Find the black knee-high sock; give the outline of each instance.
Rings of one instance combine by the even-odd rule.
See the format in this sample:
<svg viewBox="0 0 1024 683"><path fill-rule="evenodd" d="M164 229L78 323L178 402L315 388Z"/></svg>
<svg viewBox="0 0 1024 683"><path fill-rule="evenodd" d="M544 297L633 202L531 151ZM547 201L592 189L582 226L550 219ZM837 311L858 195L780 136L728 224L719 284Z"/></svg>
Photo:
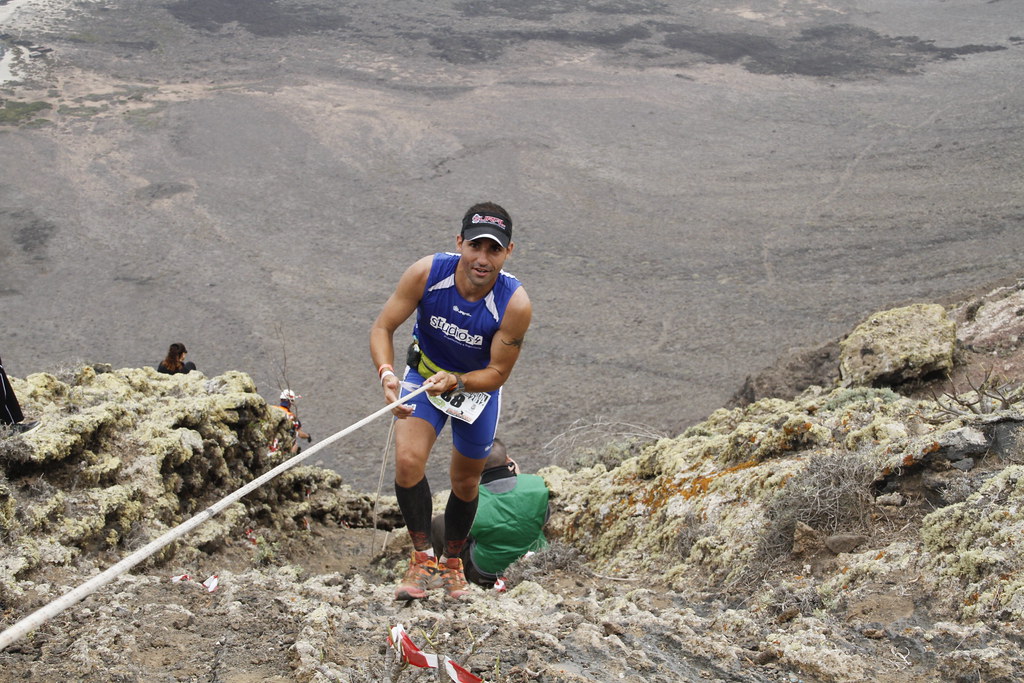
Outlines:
<svg viewBox="0 0 1024 683"><path fill-rule="evenodd" d="M444 515L445 523L445 548L444 557L449 558L458 558L465 544L473 523L477 509L479 497L475 497L472 501L463 501L452 492L448 499Z"/></svg>
<svg viewBox="0 0 1024 683"><path fill-rule="evenodd" d="M395 490L398 503L415 549L419 551L431 550L430 529L432 510L432 502L429 484L425 476L421 481L411 487L406 488L395 483Z"/></svg>

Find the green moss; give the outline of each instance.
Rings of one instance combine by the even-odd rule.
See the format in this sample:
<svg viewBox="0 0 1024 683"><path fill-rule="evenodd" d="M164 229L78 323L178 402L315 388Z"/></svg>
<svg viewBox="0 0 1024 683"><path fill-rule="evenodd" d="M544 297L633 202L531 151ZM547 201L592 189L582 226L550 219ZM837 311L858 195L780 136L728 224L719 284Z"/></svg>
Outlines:
<svg viewBox="0 0 1024 683"><path fill-rule="evenodd" d="M166 110L166 105L157 105L152 107L133 109L124 113L124 119L141 128L153 129L159 127L162 123L162 116Z"/></svg>
<svg viewBox="0 0 1024 683"><path fill-rule="evenodd" d="M17 509L17 502L9 485L5 478L0 475L0 530L8 531L14 528L15 520L15 513Z"/></svg>
<svg viewBox="0 0 1024 683"><path fill-rule="evenodd" d="M46 102L39 101L31 102L17 102L5 100L0 108L0 125L19 125L30 121L40 113L52 109L52 105Z"/></svg>
<svg viewBox="0 0 1024 683"><path fill-rule="evenodd" d="M74 107L66 105L61 105L58 109L58 113L62 115L85 118L97 115L107 110L106 106L99 107L83 106Z"/></svg>
<svg viewBox="0 0 1024 683"><path fill-rule="evenodd" d="M95 33L89 32L83 32L79 33L74 33L66 35L66 40L73 43L83 43L90 44L101 43L105 41L105 38Z"/></svg>
<svg viewBox="0 0 1024 683"><path fill-rule="evenodd" d="M81 470L83 482L88 485L97 485L110 479L120 468L122 461L119 457L100 454L95 457L93 462Z"/></svg>
<svg viewBox="0 0 1024 683"><path fill-rule="evenodd" d="M65 502L65 492L56 489L52 495L46 496L36 503L23 505L23 523L25 531L31 533L37 533L48 528L53 520L62 519Z"/></svg>
<svg viewBox="0 0 1024 683"><path fill-rule="evenodd" d="M830 394L827 400L823 402L822 408L827 411L833 412L852 405L865 404L892 403L900 399L900 395L888 388L881 388L877 389L864 387L838 389Z"/></svg>
<svg viewBox="0 0 1024 683"><path fill-rule="evenodd" d="M965 501L939 509L925 517L922 523L921 538L925 549L930 552L930 564L937 573L963 583L989 580L997 576L1021 576L1024 569L1019 540L1024 532L1024 467L1013 465L1000 472L985 483L980 490Z"/></svg>

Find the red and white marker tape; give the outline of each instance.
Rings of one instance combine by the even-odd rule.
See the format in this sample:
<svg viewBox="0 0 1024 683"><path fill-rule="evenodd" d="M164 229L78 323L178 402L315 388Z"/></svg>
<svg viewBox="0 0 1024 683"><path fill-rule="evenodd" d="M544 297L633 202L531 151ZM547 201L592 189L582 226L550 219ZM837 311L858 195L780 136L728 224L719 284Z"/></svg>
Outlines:
<svg viewBox="0 0 1024 683"><path fill-rule="evenodd" d="M482 683L482 679L459 665L447 657L444 657L444 663L445 671L451 679L457 683Z"/></svg>
<svg viewBox="0 0 1024 683"><path fill-rule="evenodd" d="M389 644L395 647L403 661L421 668L438 668L438 660L436 654L423 653L413 642L400 623L390 630Z"/></svg>
<svg viewBox="0 0 1024 683"><path fill-rule="evenodd" d="M219 582L219 578L216 574L209 577L199 585L206 589L207 592L213 592L218 588ZM189 582L194 582L193 578L187 574L184 574L171 577L172 583Z"/></svg>
<svg viewBox="0 0 1024 683"><path fill-rule="evenodd" d="M391 628L388 640L389 645L395 647L403 661L421 668L438 668L439 662L438 655L422 652L413 642L400 623ZM444 670L452 681L459 683L484 683L482 679L459 665L445 655L442 660Z"/></svg>

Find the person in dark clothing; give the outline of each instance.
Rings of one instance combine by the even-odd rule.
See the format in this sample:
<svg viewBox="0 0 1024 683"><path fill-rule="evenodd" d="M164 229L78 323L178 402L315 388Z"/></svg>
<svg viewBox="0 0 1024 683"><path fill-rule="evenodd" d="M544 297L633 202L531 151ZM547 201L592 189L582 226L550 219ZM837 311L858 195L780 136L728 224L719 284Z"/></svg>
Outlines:
<svg viewBox="0 0 1024 683"><path fill-rule="evenodd" d="M487 588L492 588L500 576L510 565L526 553L546 547L547 543L543 528L549 516L549 490L540 475L520 474L516 462L508 457L504 444L496 438L482 474L478 507L468 540L461 553L465 576L468 581ZM444 543L444 515L437 515L432 519L431 538L435 553L439 554Z"/></svg>
<svg viewBox="0 0 1024 683"><path fill-rule="evenodd" d="M7 376L0 358L0 401L0 424L7 426L13 433L22 434L30 432L39 426L39 420L26 422L21 407Z"/></svg>
<svg viewBox="0 0 1024 683"><path fill-rule="evenodd" d="M175 374L188 373L197 369L193 362L184 360L187 353L187 351L184 345L180 343L172 343L164 360L160 362L157 368L158 372L166 374Z"/></svg>

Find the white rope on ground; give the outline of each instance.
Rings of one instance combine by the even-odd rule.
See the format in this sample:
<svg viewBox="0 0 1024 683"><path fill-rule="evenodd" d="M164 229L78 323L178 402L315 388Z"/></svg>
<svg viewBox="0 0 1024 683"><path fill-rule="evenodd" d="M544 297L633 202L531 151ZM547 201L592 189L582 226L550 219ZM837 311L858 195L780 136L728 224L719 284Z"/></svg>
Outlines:
<svg viewBox="0 0 1024 683"><path fill-rule="evenodd" d="M189 532L255 489L297 464L319 450L365 425L373 420L428 389L432 385L425 383L417 389L368 416L287 460L185 522L172 529L80 586L34 612L0 633L0 651L61 612L110 582L165 546Z"/></svg>

